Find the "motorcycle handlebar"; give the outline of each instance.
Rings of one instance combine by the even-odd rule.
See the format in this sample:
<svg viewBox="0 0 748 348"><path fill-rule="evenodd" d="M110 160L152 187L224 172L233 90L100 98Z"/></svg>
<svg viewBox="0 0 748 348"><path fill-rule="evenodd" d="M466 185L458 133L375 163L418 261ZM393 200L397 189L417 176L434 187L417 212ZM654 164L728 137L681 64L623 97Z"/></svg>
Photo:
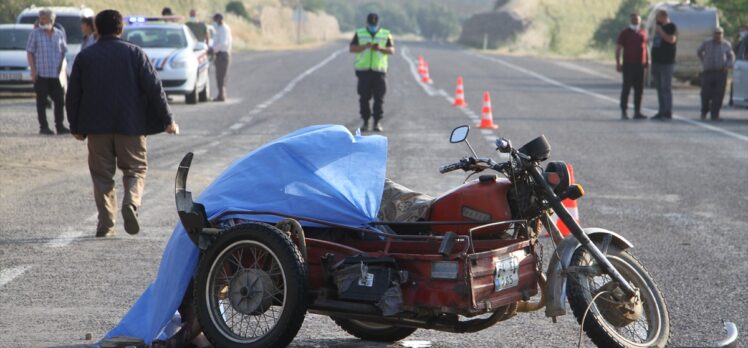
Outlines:
<svg viewBox="0 0 748 348"><path fill-rule="evenodd" d="M456 170L463 168L463 161L462 161L451 164L442 166L439 169L439 173L443 174Z"/></svg>

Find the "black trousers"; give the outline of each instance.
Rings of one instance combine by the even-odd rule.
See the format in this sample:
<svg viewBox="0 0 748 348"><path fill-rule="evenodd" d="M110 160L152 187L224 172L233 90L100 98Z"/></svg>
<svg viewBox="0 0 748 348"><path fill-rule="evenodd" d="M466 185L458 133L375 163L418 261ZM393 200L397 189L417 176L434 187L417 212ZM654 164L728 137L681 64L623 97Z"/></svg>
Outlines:
<svg viewBox="0 0 748 348"><path fill-rule="evenodd" d="M37 77L34 87L36 95L36 106L40 128L48 128L49 126L46 115L47 98L50 97L54 104L54 115L55 125L62 128L64 119L64 91L59 78L51 78Z"/></svg>
<svg viewBox="0 0 748 348"><path fill-rule="evenodd" d="M727 71L706 71L702 73L701 90L701 113L705 114L710 111L712 119L718 119L726 88L727 75Z"/></svg>
<svg viewBox="0 0 748 348"><path fill-rule="evenodd" d="M361 118L368 121L372 115L375 121L381 120L383 116L383 109L384 97L386 93L386 82L384 73L372 71L357 71L356 73L358 80L357 90L359 95L360 112ZM373 97L374 101L373 106L373 112L370 106L370 101Z"/></svg>
<svg viewBox="0 0 748 348"><path fill-rule="evenodd" d="M622 92L621 90L620 106L623 111L627 110L629 94L632 87L634 90L634 100L635 112L640 112L644 83L644 68L643 64L629 63L624 63L622 67L623 83Z"/></svg>

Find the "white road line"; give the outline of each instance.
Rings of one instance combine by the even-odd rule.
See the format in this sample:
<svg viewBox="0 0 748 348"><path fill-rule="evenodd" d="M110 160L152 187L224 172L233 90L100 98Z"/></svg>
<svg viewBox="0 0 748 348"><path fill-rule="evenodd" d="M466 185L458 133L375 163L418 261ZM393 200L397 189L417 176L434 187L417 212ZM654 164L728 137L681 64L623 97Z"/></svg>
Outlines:
<svg viewBox="0 0 748 348"><path fill-rule="evenodd" d="M79 237L84 233L81 231L67 230L69 231L64 232L54 239L50 241L46 244L47 247L58 248L66 246Z"/></svg>
<svg viewBox="0 0 748 348"><path fill-rule="evenodd" d="M403 47L401 53L403 57L409 65L411 74L415 80L429 96L442 96L451 106L454 102L454 98L450 96L447 92L442 89L436 89L429 84L422 82L419 77L415 61L410 56L408 47ZM459 110L473 122L477 122L480 118L473 110L465 106L456 108ZM486 140L493 146L495 141L493 132L482 128L481 133L484 134ZM491 137L488 136L490 133Z"/></svg>
<svg viewBox="0 0 748 348"><path fill-rule="evenodd" d="M3 286L30 269L32 267L28 265L22 265L24 266L19 266L6 269L0 270L0 288L4 287Z"/></svg>
<svg viewBox="0 0 748 348"><path fill-rule="evenodd" d="M229 127L232 130L237 130L243 127L244 125L244 123L238 122L240 123L236 123Z"/></svg>
<svg viewBox="0 0 748 348"><path fill-rule="evenodd" d="M575 87L550 78L543 75L495 57L490 57L472 52L468 52L467 54L504 65L506 67L514 70L534 77L549 84L554 85L572 91L617 104L620 102L618 99L607 96L581 88ZM748 136L740 134L721 128L700 122L674 114L673 119L680 121L718 133L740 140L748 142ZM657 111L648 108L644 108L645 111L651 113Z"/></svg>
<svg viewBox="0 0 748 348"><path fill-rule="evenodd" d="M618 78L606 74L575 64L571 62L563 61L556 61L555 64L570 70L574 70L580 72L590 75L610 80L618 80Z"/></svg>

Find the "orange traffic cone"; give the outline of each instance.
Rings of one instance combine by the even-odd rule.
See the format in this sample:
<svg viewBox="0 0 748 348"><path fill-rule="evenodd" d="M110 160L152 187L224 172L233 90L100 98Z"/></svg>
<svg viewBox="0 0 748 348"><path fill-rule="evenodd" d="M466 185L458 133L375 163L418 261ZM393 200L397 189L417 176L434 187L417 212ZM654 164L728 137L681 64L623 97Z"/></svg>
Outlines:
<svg viewBox="0 0 748 348"><path fill-rule="evenodd" d="M453 105L462 107L467 106L467 104L465 100L463 82L463 78L460 76L458 76L457 81L457 85L456 89L454 102Z"/></svg>
<svg viewBox="0 0 748 348"><path fill-rule="evenodd" d="M424 73L422 74L422 78L421 80L422 82L430 84L434 82L433 81L430 77L429 75L428 64L427 62L424 62Z"/></svg>
<svg viewBox="0 0 748 348"><path fill-rule="evenodd" d="M424 64L425 62L422 56L419 55L418 60L418 72L421 76L425 73L425 69Z"/></svg>
<svg viewBox="0 0 748 348"><path fill-rule="evenodd" d="M490 98L490 94L487 90L484 94L484 100L483 104L481 121L478 127L481 128L495 129L499 127L493 123L493 119L491 103Z"/></svg>
<svg viewBox="0 0 748 348"><path fill-rule="evenodd" d="M579 223L579 215L577 201L569 199L565 199L561 202L566 208L574 219ZM571 234L569 229L564 222L559 219L556 222L557 227L563 236L565 237ZM573 168L571 164L567 164L569 175L570 183L573 184L575 183L574 177Z"/></svg>

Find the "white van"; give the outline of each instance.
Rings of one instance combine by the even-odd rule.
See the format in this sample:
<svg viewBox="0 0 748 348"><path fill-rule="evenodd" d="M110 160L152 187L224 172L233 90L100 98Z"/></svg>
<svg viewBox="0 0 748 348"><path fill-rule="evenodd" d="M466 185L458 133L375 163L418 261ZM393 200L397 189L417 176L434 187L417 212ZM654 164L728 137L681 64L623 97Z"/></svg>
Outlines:
<svg viewBox="0 0 748 348"><path fill-rule="evenodd" d="M717 8L691 4L690 1L676 2L659 2L652 6L646 21L646 28L649 38L649 47L651 53L651 47L655 34L656 22L655 18L658 10L666 10L670 19L677 27L676 53L674 71L674 77L683 80L699 85L702 67L696 52L703 41L712 37L714 30L719 24Z"/></svg>
<svg viewBox="0 0 748 348"><path fill-rule="evenodd" d="M91 17L95 16L95 12L89 8L81 6L82 7L47 7L56 14L55 22L60 24L65 29L68 51L66 56L67 66L67 75L70 75L75 57L80 50L83 37L80 27L80 22L82 17ZM38 7L32 6L23 10L17 17L16 23L33 24L38 20L38 11L46 7Z"/></svg>

